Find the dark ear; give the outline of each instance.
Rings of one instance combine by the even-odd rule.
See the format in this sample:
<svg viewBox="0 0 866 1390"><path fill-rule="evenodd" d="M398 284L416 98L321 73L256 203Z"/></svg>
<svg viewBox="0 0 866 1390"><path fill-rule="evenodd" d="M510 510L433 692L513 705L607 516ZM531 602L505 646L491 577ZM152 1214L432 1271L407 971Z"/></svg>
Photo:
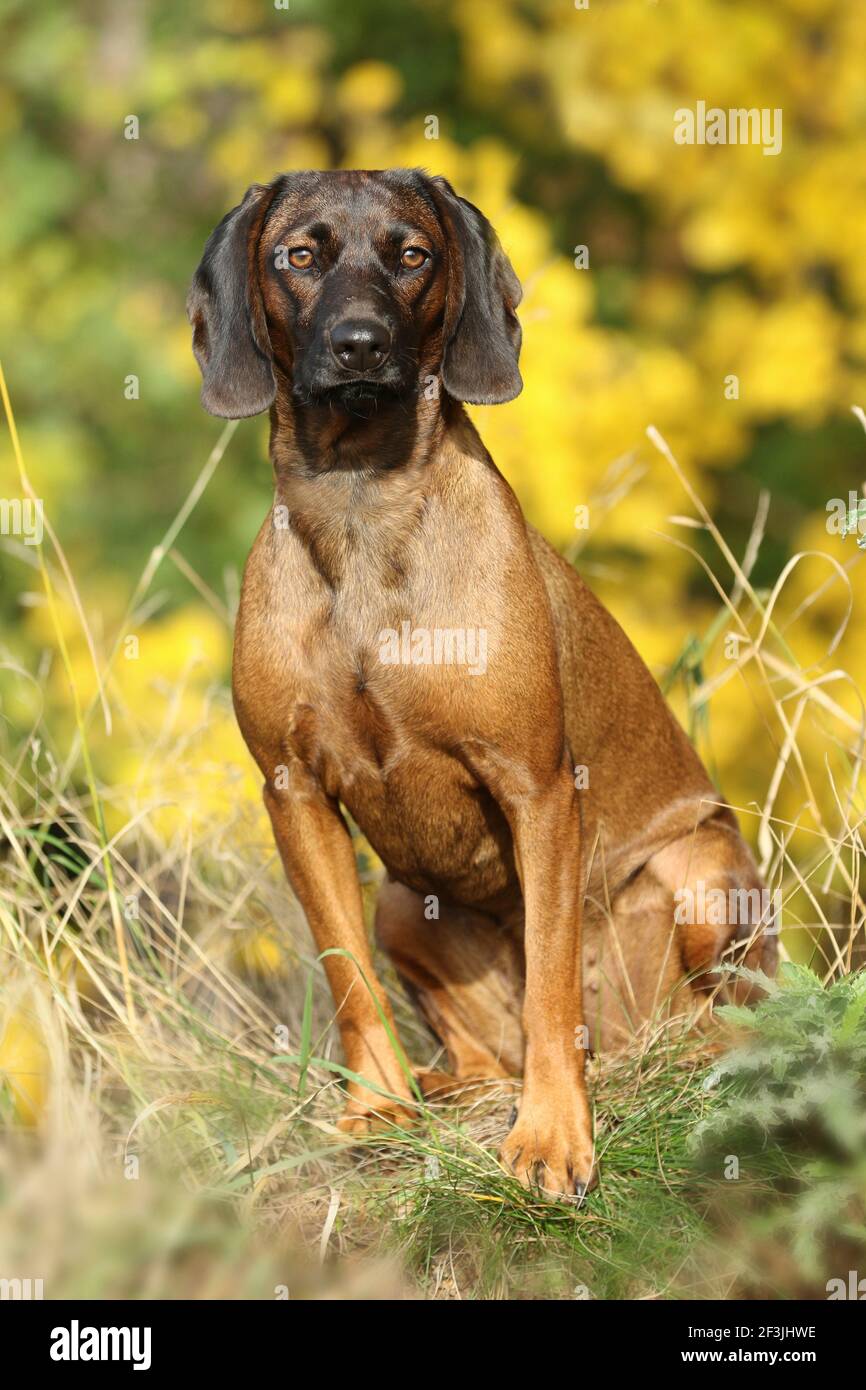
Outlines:
<svg viewBox="0 0 866 1390"><path fill-rule="evenodd" d="M521 331L515 312L522 296L521 286L489 222L475 206L457 195L444 178L438 177L429 180L449 242L449 280L446 301L442 381L449 394L459 400L477 405L506 402L520 393L523 384L518 367Z"/></svg>
<svg viewBox="0 0 866 1390"><path fill-rule="evenodd" d="M256 255L262 224L275 192L275 186L252 185L241 204L224 217L209 238L187 298L187 314L193 326L193 349L203 376L201 399L206 410L219 417L238 418L253 416L269 408L276 394L272 360L256 266Z"/></svg>

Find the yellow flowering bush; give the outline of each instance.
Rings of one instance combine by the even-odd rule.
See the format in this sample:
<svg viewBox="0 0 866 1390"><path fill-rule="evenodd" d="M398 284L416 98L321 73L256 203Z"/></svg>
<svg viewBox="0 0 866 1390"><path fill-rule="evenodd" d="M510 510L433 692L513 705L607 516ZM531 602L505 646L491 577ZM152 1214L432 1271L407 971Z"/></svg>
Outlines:
<svg viewBox="0 0 866 1390"><path fill-rule="evenodd" d="M289 168L420 165L446 176L492 219L523 283L523 394L507 406L473 410L486 443L536 525L574 560L621 620L688 724L728 796L748 813L752 839L771 830L759 815L770 787L775 828L858 846L860 694L866 675L862 641L863 557L852 537L827 532L826 502L861 487L866 438L850 407L866 403L866 159L866 9L834 0L612 0L580 6L556 0L362 0L350 7L221 0L197 16L155 0L134 19L114 16L101 36L79 12L50 16L10 5L0 126L6 135L6 185L26 186L0 231L0 251L14 271L0 280L0 332L28 470L67 555L90 627L114 726L105 733L92 657L64 575L53 561L61 626L113 823L146 805L161 833L203 827L258 796L258 778L235 730L226 683L240 565L270 498L263 421L242 426L130 621L124 615L138 575L187 496L217 436L201 409L182 302L207 232L252 182ZM20 737L44 714L61 764L76 734L68 676L56 652L55 625L40 598L33 553L11 544L4 553L4 715ZM676 113L699 106L781 111L781 146L676 142ZM720 618L758 517L759 544L747 563L754 597ZM775 666L732 655L731 631L759 640ZM9 441L0 447L0 493L11 497L19 486ZM760 616L788 559L812 551L789 572L765 627ZM25 119L38 93L51 117L37 132ZM726 557L695 505L698 497L731 550ZM672 450L676 465L646 436L651 426Z"/></svg>

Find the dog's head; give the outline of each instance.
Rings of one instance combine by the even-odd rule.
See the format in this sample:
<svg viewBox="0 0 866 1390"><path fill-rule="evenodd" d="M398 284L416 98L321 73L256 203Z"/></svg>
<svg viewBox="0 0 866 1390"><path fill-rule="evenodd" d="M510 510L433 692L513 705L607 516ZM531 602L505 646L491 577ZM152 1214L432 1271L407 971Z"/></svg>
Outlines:
<svg viewBox="0 0 866 1390"><path fill-rule="evenodd" d="M447 394L461 401L488 404L511 400L522 388L518 365L520 328L515 314L521 287L487 219L471 204L456 195L446 180L413 169L375 172L299 173L280 176L268 186L254 185L210 235L186 303L194 331L193 348L203 375L202 400L208 412L231 419L254 415L270 407L276 392L275 364L299 404L329 403L353 408L359 401L415 396L424 372L437 373Z"/></svg>

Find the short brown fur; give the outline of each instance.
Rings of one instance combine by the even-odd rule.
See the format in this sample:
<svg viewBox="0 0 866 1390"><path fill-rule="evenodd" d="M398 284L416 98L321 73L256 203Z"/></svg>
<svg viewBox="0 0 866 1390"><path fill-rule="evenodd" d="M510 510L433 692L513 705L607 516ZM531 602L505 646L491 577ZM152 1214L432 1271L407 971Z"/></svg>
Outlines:
<svg viewBox="0 0 866 1390"><path fill-rule="evenodd" d="M581 1044L618 1046L661 1005L715 983L718 960L742 930L673 924L673 894L683 886L759 887L749 849L650 675L623 632L574 571L524 520L517 498L490 458L460 401L509 399L519 389L518 283L486 220L443 182L414 171L292 175L254 189L213 235L189 298L207 406L217 414L246 415L270 406L275 502L247 562L236 632L233 685L238 722L262 773L277 846L321 953L334 996L347 1066L389 1094L352 1081L342 1128L355 1133L413 1114L412 1094L381 1018L394 1021L372 960L345 808L365 834L389 872L377 909L376 933L447 1052L455 1080L523 1074L522 1098L501 1159L522 1181L554 1194L582 1192L593 1180L593 1142ZM382 663L382 633L412 629L483 629L487 636L486 667ZM757 929L742 943L750 961L772 969L774 939ZM311 269L279 268L280 248L314 254ZM406 239L429 257L418 270L403 268ZM346 315L359 327L341 357ZM575 765L588 768L589 786L575 790ZM375 360L360 371L356 340Z"/></svg>

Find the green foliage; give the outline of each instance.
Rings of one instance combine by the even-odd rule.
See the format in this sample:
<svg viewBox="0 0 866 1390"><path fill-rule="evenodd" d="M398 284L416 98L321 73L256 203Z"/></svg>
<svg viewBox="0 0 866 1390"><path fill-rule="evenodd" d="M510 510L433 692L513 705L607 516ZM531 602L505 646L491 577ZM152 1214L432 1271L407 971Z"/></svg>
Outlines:
<svg viewBox="0 0 866 1390"><path fill-rule="evenodd" d="M866 1146L866 973L846 976L826 988L810 968L789 962L781 966L779 984L757 973L740 969L738 973L766 986L767 996L754 1010L730 1005L719 1010L721 1016L745 1031L745 1043L731 1050L706 1078L708 1090L727 1080L716 1108L697 1130L697 1138L729 1135L735 1131L767 1143L807 1137L828 1153L847 1158L859 1154Z"/></svg>
<svg viewBox="0 0 866 1390"><path fill-rule="evenodd" d="M744 1037L710 1071L704 1084L715 1100L695 1131L692 1143L709 1172L737 1157L740 1181L722 1185L729 1219L733 1215L742 1249L753 1266L764 1261L768 1247L782 1241L794 1259L792 1274L818 1287L825 1278L840 1275L866 1255L866 972L854 973L826 987L809 968L788 962L781 967L778 983L749 971L736 972L767 988L766 996L753 1010L730 1006L719 1011Z"/></svg>

